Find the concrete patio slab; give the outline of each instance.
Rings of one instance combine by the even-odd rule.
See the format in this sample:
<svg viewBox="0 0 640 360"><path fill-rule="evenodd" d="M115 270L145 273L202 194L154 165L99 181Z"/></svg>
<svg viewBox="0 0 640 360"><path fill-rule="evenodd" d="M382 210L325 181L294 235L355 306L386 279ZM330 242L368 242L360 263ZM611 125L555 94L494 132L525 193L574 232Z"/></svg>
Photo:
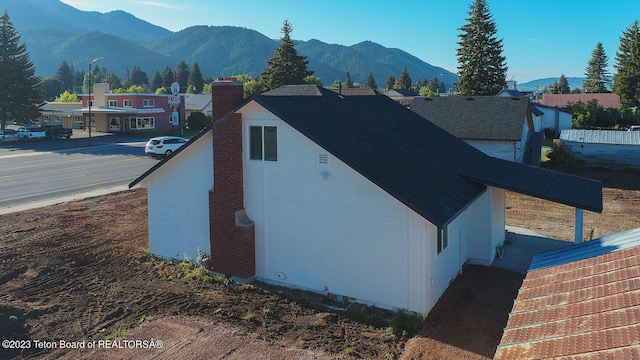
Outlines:
<svg viewBox="0 0 640 360"><path fill-rule="evenodd" d="M558 249L572 245L572 242L559 240L550 239L542 235L524 228L507 226L505 230L505 242L492 264L493 267L499 268L516 272L526 274L531 262L532 257L537 253Z"/></svg>

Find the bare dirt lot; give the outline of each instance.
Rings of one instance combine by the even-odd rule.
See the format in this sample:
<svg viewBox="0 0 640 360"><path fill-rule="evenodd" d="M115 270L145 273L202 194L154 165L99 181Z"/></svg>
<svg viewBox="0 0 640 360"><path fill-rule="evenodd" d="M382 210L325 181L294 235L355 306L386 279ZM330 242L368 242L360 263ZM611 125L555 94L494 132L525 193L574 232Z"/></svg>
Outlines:
<svg viewBox="0 0 640 360"><path fill-rule="evenodd" d="M258 283L243 285L224 279L207 279L188 266L155 259L147 251L146 196L145 190L135 190L0 216L0 340L19 340L0 346L0 358L125 358L324 359L347 358L387 359L481 359L493 356L523 276L506 271L469 265L445 293L417 333L405 335L388 330L391 313L357 305L344 309L328 303L321 295L272 287ZM572 173L603 180L604 188L604 214L585 213L585 236L597 237L640 226L640 173L597 169L568 169ZM573 208L512 193L507 193L507 224L525 227L551 237L569 240L573 237ZM63 349L61 345L86 347L79 349Z"/></svg>

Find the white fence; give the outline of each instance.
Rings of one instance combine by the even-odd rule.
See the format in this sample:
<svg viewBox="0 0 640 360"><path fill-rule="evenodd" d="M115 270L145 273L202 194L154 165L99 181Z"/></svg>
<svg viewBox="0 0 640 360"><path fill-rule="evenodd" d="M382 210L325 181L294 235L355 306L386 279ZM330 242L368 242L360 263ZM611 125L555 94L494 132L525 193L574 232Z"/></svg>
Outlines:
<svg viewBox="0 0 640 360"><path fill-rule="evenodd" d="M560 140L565 141L583 143L606 144L631 145L640 145L640 131L626 131L604 130L561 130Z"/></svg>

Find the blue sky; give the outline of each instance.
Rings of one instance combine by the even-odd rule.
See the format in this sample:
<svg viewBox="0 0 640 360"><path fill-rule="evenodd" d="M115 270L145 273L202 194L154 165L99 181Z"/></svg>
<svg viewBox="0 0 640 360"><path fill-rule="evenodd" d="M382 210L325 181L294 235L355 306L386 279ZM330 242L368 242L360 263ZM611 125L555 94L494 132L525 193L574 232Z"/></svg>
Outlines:
<svg viewBox="0 0 640 360"><path fill-rule="evenodd" d="M456 72L457 62L456 53L459 30L468 16L468 7L472 0L449 0L395 1L369 0L365 1L333 0L310 1L280 0L151 0L61 0L81 10L104 12L122 10L153 24L175 31L196 25L222 26L229 25L249 28L275 39L280 38L283 20L288 19L293 27L292 38L300 40L317 39L330 44L352 45L369 39L386 47L402 49L428 63ZM636 20L640 20L640 0L538 0L534 1L512 0L487 0L498 29L497 37L504 40L503 53L507 58L508 78L521 83L540 78L565 76L570 77L582 77L593 50L600 41L609 60L610 73L614 73L615 54L623 31Z"/></svg>

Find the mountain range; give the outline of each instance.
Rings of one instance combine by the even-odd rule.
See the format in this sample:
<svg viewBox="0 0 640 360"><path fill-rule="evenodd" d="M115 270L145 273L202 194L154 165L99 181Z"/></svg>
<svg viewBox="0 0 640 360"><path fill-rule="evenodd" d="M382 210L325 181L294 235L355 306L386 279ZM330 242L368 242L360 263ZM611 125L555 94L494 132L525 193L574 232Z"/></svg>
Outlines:
<svg viewBox="0 0 640 360"><path fill-rule="evenodd" d="M266 66L266 61L274 55L274 50L279 44L279 39L271 39L254 30L242 27L198 25L174 32L139 19L123 10L105 13L82 11L57 0L0 0L0 6L6 10L16 30L26 45L36 69L36 75L43 77L54 77L62 61L66 61L73 69L88 71L88 65L91 60L98 57L104 58L97 64L124 79L127 71L138 65L151 79L157 70L161 72L168 66L173 69L182 60L191 66L196 61L204 77L220 77L247 74L254 76L259 75ZM451 88L457 79L456 75L442 68L431 65L400 49L388 48L368 40L351 46L328 44L316 39L297 42L296 48L299 54L307 57L310 68L326 87L336 80L344 81L348 71L352 81L364 84L368 73L372 73L379 87L383 87L389 75L398 78L405 65L414 82L435 77L444 82L446 88Z"/></svg>

